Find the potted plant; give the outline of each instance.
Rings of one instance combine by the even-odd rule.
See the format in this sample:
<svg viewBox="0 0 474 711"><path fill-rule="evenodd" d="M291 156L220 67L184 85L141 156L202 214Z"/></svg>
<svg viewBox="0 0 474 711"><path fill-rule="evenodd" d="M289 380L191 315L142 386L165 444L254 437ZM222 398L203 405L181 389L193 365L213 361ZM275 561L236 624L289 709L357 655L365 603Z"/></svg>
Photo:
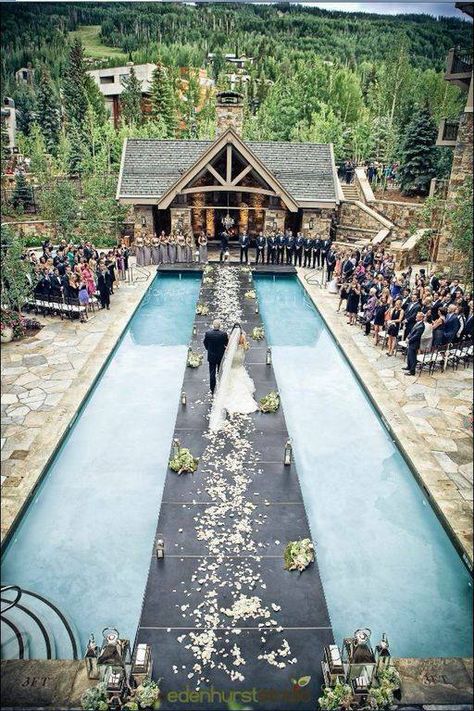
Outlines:
<svg viewBox="0 0 474 711"><path fill-rule="evenodd" d="M106 691L106 684L102 682L97 685L97 686L86 689L81 698L81 706L84 711L108 711L109 707L107 702Z"/></svg>
<svg viewBox="0 0 474 711"><path fill-rule="evenodd" d="M189 449L185 448L179 448L178 452L169 460L169 467L180 475L183 473L193 473L197 469L199 460L193 456Z"/></svg>
<svg viewBox="0 0 474 711"><path fill-rule="evenodd" d="M204 304L202 304L198 303L196 309L196 314L199 315L208 315L209 313L209 307Z"/></svg>
<svg viewBox="0 0 474 711"><path fill-rule="evenodd" d="M336 711L340 709L351 709L353 698L350 686L339 681L337 681L334 687L324 687L322 695L318 700L319 706L323 711Z"/></svg>
<svg viewBox="0 0 474 711"><path fill-rule="evenodd" d="M276 412L279 408L280 404L280 399L278 393L272 390L270 393L259 400L259 408L262 413L272 413Z"/></svg>
<svg viewBox="0 0 474 711"><path fill-rule="evenodd" d="M147 677L137 688L135 694L135 698L138 704L139 709L153 710L154 711L160 708L160 702L159 698L160 694L160 690L158 684L154 681L148 678Z"/></svg>
<svg viewBox="0 0 474 711"><path fill-rule="evenodd" d="M263 340L265 336L264 327L262 326L260 327L254 327L251 334L252 339L257 341L262 340Z"/></svg>
<svg viewBox="0 0 474 711"><path fill-rule="evenodd" d="M314 561L314 547L310 539L303 539L289 542L284 550L284 565L285 569L290 571L294 570L298 570L300 573Z"/></svg>
<svg viewBox="0 0 474 711"><path fill-rule="evenodd" d="M203 355L198 352L190 350L188 351L187 366L192 368L196 368L200 366L203 360Z"/></svg>

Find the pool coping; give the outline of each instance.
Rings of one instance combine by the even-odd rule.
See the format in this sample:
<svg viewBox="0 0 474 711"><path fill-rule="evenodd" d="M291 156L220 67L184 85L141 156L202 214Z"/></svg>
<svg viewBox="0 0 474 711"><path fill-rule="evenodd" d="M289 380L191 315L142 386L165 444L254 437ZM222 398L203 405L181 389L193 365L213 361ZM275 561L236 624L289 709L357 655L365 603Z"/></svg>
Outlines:
<svg viewBox="0 0 474 711"><path fill-rule="evenodd" d="M374 394L366 378L366 374L360 372L358 366L334 330L324 311L324 306L318 303L316 298L310 290L302 271L297 270L297 276L299 281L318 313L338 348L343 355L361 387L379 416L383 425L392 440L397 446L402 456L418 484L426 496L433 510L446 532L467 569L473 575L473 560L472 551L466 547L462 539L454 518L444 511L431 488L431 483L427 480L409 451L410 443L406 442L404 434L402 430L406 420L407 426L409 422L400 407L397 413L393 412L393 402L384 402L390 395L383 393ZM439 479L452 483L450 478L439 468ZM396 418L403 421L397 423Z"/></svg>
<svg viewBox="0 0 474 711"><path fill-rule="evenodd" d="M117 335L110 346L107 353L87 386L85 391L71 416L63 426L58 428L59 435L50 453L25 497L19 506L13 519L0 544L0 558L2 558L18 528L31 502L45 478L53 461L63 446L72 428L82 412L102 376L122 341L132 320L140 307L157 275L152 271L151 279L143 292ZM107 338L109 334L105 331L102 338ZM78 372L78 377L82 378L82 369ZM89 361L85 367L91 367ZM188 271L183 268L182 272Z"/></svg>

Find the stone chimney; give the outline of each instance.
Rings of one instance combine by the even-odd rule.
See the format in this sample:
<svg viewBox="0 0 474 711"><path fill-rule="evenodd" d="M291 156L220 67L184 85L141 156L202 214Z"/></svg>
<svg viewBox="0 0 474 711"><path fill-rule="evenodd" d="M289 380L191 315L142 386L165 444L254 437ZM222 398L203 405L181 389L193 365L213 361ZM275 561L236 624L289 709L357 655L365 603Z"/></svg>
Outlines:
<svg viewBox="0 0 474 711"><path fill-rule="evenodd" d="M242 134L243 122L243 95L235 91L222 91L217 94L217 136L222 135L230 126L240 135Z"/></svg>

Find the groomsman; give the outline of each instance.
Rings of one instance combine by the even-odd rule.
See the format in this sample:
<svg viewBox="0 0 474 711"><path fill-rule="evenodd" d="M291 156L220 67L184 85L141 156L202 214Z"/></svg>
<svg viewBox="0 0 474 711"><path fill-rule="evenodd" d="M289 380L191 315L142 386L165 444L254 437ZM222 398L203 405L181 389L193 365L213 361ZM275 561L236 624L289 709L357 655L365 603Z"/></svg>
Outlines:
<svg viewBox="0 0 474 711"><path fill-rule="evenodd" d="M260 232L257 238L256 243L256 249L255 264L259 264L259 259L263 265L264 264L265 252L265 239L262 232Z"/></svg>
<svg viewBox="0 0 474 711"><path fill-rule="evenodd" d="M303 248L304 257L303 266L306 267L311 267L311 260L313 243L313 239L308 236L304 239Z"/></svg>
<svg viewBox="0 0 474 711"><path fill-rule="evenodd" d="M229 234L225 230L221 232L220 237L220 262L223 262L224 258L224 256L228 253L229 243Z"/></svg>
<svg viewBox="0 0 474 711"><path fill-rule="evenodd" d="M275 264L276 255L277 247L277 243L275 233L271 233L267 240L267 264L272 263L270 264Z"/></svg>
<svg viewBox="0 0 474 711"><path fill-rule="evenodd" d="M315 269L316 267L321 268L321 253L322 241L318 234L313 241L312 248L312 268Z"/></svg>
<svg viewBox="0 0 474 711"><path fill-rule="evenodd" d="M334 251L330 245L325 257L326 258L327 274L327 282L331 281L333 271L335 267L336 261L336 255Z"/></svg>
<svg viewBox="0 0 474 711"><path fill-rule="evenodd" d="M247 265L248 261L248 252L250 240L245 230L239 237L240 253L240 263L242 264L244 260Z"/></svg>
<svg viewBox="0 0 474 711"><path fill-rule="evenodd" d="M283 264L284 260L284 255L286 240L285 235L281 232L277 234L276 241L276 264Z"/></svg>
<svg viewBox="0 0 474 711"><path fill-rule="evenodd" d="M286 241L285 245L286 249L286 264L288 265L293 263L293 256L295 244L295 239L291 230L288 230L286 236Z"/></svg>
<svg viewBox="0 0 474 711"><path fill-rule="evenodd" d="M298 231L295 243L295 265L302 266L302 258L303 246L304 242L303 235Z"/></svg>
<svg viewBox="0 0 474 711"><path fill-rule="evenodd" d="M321 248L321 262L322 266L324 266L325 261L327 265L327 255L332 245L331 239L327 238L322 241Z"/></svg>

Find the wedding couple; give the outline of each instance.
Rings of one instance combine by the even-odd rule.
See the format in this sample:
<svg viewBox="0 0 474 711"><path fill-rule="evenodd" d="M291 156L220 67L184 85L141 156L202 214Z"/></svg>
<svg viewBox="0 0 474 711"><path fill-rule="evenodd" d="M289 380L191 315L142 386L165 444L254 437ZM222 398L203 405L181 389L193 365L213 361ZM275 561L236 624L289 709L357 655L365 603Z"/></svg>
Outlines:
<svg viewBox="0 0 474 711"><path fill-rule="evenodd" d="M245 367L245 353L248 348L246 336L239 324L235 323L229 336L221 328L220 320L216 319L213 323L212 330L205 332L204 345L207 350L210 376L210 386L211 392L214 396L209 425L211 430L219 429L225 420L227 413L234 413L247 414L258 410L258 405L254 398L255 386ZM219 378L216 391L216 376L218 372Z"/></svg>

